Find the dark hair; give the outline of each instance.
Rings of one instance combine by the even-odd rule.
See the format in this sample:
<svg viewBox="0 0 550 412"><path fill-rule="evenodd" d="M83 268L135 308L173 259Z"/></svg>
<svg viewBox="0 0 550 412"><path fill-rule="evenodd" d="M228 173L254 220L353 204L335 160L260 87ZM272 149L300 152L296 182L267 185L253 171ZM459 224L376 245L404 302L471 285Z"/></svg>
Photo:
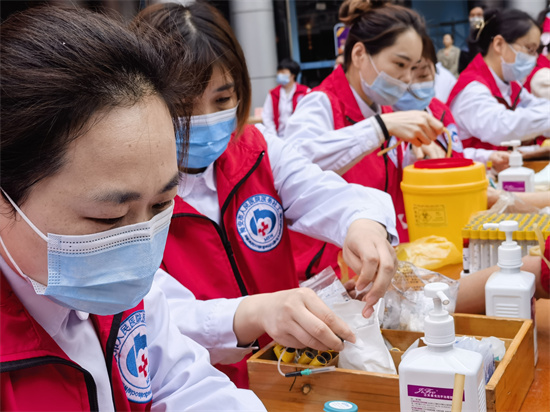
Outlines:
<svg viewBox="0 0 550 412"><path fill-rule="evenodd" d="M297 62L291 59L287 58L286 58L282 60L281 60L278 65L277 67L277 71L285 69L288 69L295 77L296 78L300 72L301 71L300 66Z"/></svg>
<svg viewBox="0 0 550 412"><path fill-rule="evenodd" d="M100 14L83 9L71 9L47 6L34 8L11 16L0 27L0 53L2 57L0 61L1 93L0 169L1 186L18 205L24 203L31 187L42 179L54 174L65 164L64 156L69 143L83 134L92 127L91 120L96 114L105 113L117 107L130 107L150 96L157 96L164 101L175 122L182 113L190 114L192 106L186 103L182 97L192 96L191 81L184 84L173 79L183 77L184 65L168 53L162 54L154 43L160 39L139 38L121 23Z"/></svg>
<svg viewBox="0 0 550 412"><path fill-rule="evenodd" d="M484 13L484 23L478 28L473 31L471 35L470 44L474 46L476 50L484 56L488 53L489 48L495 36L501 35L507 43L514 43L517 39L522 37L527 34L532 27L537 25L533 18L526 13L516 9L507 9L503 10L494 9L488 10Z"/></svg>
<svg viewBox="0 0 550 412"><path fill-rule="evenodd" d="M438 61L436 52L435 47L432 40L431 39L426 33L423 37L422 35L422 40L423 48L422 57L430 61L434 64L434 67L436 65Z"/></svg>
<svg viewBox="0 0 550 412"><path fill-rule="evenodd" d="M371 55L375 55L384 49L393 45L399 35L413 28L421 37L426 33L424 19L416 11L397 5L390 4L383 1L353 0L346 0L341 6L339 12L339 19L350 27L344 50L344 70L347 71L350 63L353 46L358 42L363 43L367 52Z"/></svg>
<svg viewBox="0 0 550 412"><path fill-rule="evenodd" d="M161 3L148 6L137 15L132 24L132 28L140 32L149 32L154 29L158 30L166 37L175 39L179 42L186 45L191 54L189 61L190 65L189 69L195 71L200 87L205 90L211 78L215 67L219 67L228 71L233 79L237 96L239 100L239 106L237 110L237 135L241 132L248 119L251 105L251 85L244 54L228 22L217 9L204 2L199 1L185 6L175 3Z"/></svg>

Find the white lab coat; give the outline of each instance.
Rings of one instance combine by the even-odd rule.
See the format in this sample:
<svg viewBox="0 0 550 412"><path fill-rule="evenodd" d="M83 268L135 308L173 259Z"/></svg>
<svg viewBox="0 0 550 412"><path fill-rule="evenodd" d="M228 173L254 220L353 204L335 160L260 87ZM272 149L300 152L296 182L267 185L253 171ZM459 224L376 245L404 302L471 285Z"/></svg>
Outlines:
<svg viewBox="0 0 550 412"><path fill-rule="evenodd" d="M434 82L435 96L437 99L445 103L446 103L451 92L453 88L457 81L456 77L446 68L439 61L436 65L436 70Z"/></svg>
<svg viewBox="0 0 550 412"><path fill-rule="evenodd" d="M479 82L474 81L467 85L451 102L450 108L457 123L460 140L476 137L485 142L498 146L502 142L512 140L529 140L540 135L550 137L550 101L535 97L526 90L522 90L520 96L520 102L514 111L509 110L495 99L488 88ZM465 157L482 162L486 162L491 152L487 150L470 148L464 148ZM493 76L503 96L510 106L514 104L511 100L511 86L503 81L491 70Z"/></svg>
<svg viewBox="0 0 550 412"><path fill-rule="evenodd" d="M273 103L271 93L268 93L263 106L262 115L262 123L266 128L268 133L276 134L280 137L284 136L284 132L289 118L292 114L294 109L293 106L293 98L297 88L295 83L288 94L283 87L281 87L278 107L279 113L279 129L277 130L274 119L274 114Z"/></svg>
<svg viewBox="0 0 550 412"><path fill-rule="evenodd" d="M184 410L203 411L266 411L261 402L251 391L239 389L223 374L212 366L207 350L180 332L176 326L165 295L159 286L164 278L173 279L160 269L156 275L151 289L144 299L144 306L146 315L147 345L152 395L152 411L180 411ZM110 385L103 352L90 318L87 314L62 307L45 296L36 294L30 282L16 274L0 256L0 269L27 310L72 360L91 373L96 383L99 411L114 411ZM180 305L187 307L185 319L180 320L180 324L186 323L189 335L201 337L203 343L222 348L226 344L215 339L223 340L232 335L237 342L232 330L232 319L239 300L225 301L198 302L182 285L178 284Z"/></svg>
<svg viewBox="0 0 550 412"><path fill-rule="evenodd" d="M377 221L385 226L393 241L397 242L395 215L391 197L383 191L347 183L344 179L332 172L324 172L297 152L294 148L272 134L268 133L261 124L256 127L263 132L267 143L269 160L274 178L274 185L282 201L285 219L289 224L290 229L342 247L350 224L357 219L366 218ZM219 224L220 215L213 164L201 175L183 175L177 194L198 211ZM308 94L302 101L308 98Z"/></svg>

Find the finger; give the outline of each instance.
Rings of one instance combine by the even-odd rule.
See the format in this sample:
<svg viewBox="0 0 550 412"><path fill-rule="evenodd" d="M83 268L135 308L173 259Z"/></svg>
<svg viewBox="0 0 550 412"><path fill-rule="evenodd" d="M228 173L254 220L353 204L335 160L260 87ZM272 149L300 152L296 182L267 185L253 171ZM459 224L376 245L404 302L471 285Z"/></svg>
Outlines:
<svg viewBox="0 0 550 412"><path fill-rule="evenodd" d="M361 260L358 254L352 249L352 245L345 243L343 250L343 257L346 264L352 269L354 273L359 274L361 270L362 264ZM358 277L355 277L356 281L357 281Z"/></svg>
<svg viewBox="0 0 550 412"><path fill-rule="evenodd" d="M432 129L436 136L440 135L444 131L444 127L443 123L431 115L428 115L427 118L429 126Z"/></svg>
<svg viewBox="0 0 550 412"><path fill-rule="evenodd" d="M363 299L366 304L363 314L368 316L373 312L369 310L372 306L376 304L381 297L383 297L386 292L397 269L397 260L395 252L388 242L386 247L381 247L379 251L380 260L377 273L372 288Z"/></svg>
<svg viewBox="0 0 550 412"><path fill-rule="evenodd" d="M413 144L412 149L412 151L415 157L415 158L419 160L424 158L424 152L423 152L421 147L415 146Z"/></svg>
<svg viewBox="0 0 550 412"><path fill-rule="evenodd" d="M422 141L424 144L428 145L432 143L432 141L436 140L438 135L430 125L429 118L431 117L430 115L426 115L423 120L420 124L420 130L419 137Z"/></svg>
<svg viewBox="0 0 550 412"><path fill-rule="evenodd" d="M371 243L369 248L364 248L361 252L361 261L362 265L359 274L356 287L357 290L361 290L367 287L368 284L372 282L376 275L378 269L379 261L379 257L377 248L375 244Z"/></svg>

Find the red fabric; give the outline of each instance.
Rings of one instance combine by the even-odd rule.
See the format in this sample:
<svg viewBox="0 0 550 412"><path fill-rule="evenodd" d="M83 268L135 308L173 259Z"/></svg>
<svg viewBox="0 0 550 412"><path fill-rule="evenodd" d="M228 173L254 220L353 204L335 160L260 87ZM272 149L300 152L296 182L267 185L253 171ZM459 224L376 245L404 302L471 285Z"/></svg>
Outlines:
<svg viewBox="0 0 550 412"><path fill-rule="evenodd" d="M403 199L399 184L402 178L402 172L401 167L396 167L390 159L377 156L378 148L371 154L365 157L357 164L344 174L343 178L349 182L379 189L384 191L387 178L388 184L388 192L392 197L397 215L397 225L400 238L403 242L408 241L408 233L406 227ZM356 123L364 119L344 72L342 66L338 66L319 86L312 90L324 92L330 100L332 108L335 129L339 129ZM332 266L336 273L340 276L340 269L337 262L337 258L340 248L292 231L291 237L296 265L299 278L303 279L319 272L328 266ZM400 146L398 152L398 160L401 164L402 156L402 151ZM383 112L390 112L391 108L383 107Z"/></svg>
<svg viewBox="0 0 550 412"><path fill-rule="evenodd" d="M543 259L541 259L541 284L547 293L550 293L550 269ZM550 261L550 237L548 237L545 243L545 247L544 256Z"/></svg>
<svg viewBox="0 0 550 412"><path fill-rule="evenodd" d="M219 205L222 213L219 226L177 196L175 200L175 208L170 227L163 260L163 268L194 293L197 299L231 298L249 294L272 292L299 287L292 257L292 251L286 223L277 217L276 224L282 224L282 233L280 241L273 249L258 251L248 246L239 232L243 233L243 220L238 219L239 210L254 202L266 200L268 195L281 205L281 200L275 188L265 140L259 131L253 126L246 126L244 133L239 139L233 140L215 164ZM220 367L239 387L248 388L246 361L238 364ZM237 279L243 280L246 291L240 289ZM266 337L259 344L270 342Z"/></svg>
<svg viewBox="0 0 550 412"><path fill-rule="evenodd" d="M91 409L91 402L95 402L97 408L97 399L95 384L90 393L86 385L85 375L77 364L72 362L45 330L33 319L13 292L4 276L0 271L0 334L2 341L0 348L0 366L2 373L0 410L21 411L37 410L50 411L85 411ZM151 402L141 404L128 401L119 371L114 358L103 361L112 363L111 378L116 410L125 411L143 411L150 410ZM109 340L109 335L113 322L113 316L91 316L104 351L108 344L114 345L115 335ZM143 302L137 307L123 314L122 321L135 311L143 309Z"/></svg>
<svg viewBox="0 0 550 412"><path fill-rule="evenodd" d="M527 91L531 92L531 88L530 84L533 77L540 69L545 68L550 68L550 60L546 57L544 55L540 54L538 57L537 62L535 67L526 79L524 83L524 86Z"/></svg>
<svg viewBox="0 0 550 412"><path fill-rule="evenodd" d="M451 157L454 158L464 158L462 144L458 137L456 122L449 107L438 99L434 97L430 102L429 107L432 115L439 120L443 120L441 121L451 134L451 138L453 142ZM447 151L448 144L446 135L441 135L437 139L444 147Z"/></svg>
<svg viewBox="0 0 550 412"><path fill-rule="evenodd" d="M273 113L274 121L277 132L279 131L279 105L281 85L280 85L269 91L272 99ZM297 105L301 99L308 91L308 87L302 84L296 83L296 89L292 99L293 108L292 113L295 110Z"/></svg>
<svg viewBox="0 0 550 412"><path fill-rule="evenodd" d="M513 110L508 104L504 99L490 70L483 58L481 54L478 54L460 75L448 98L447 105L450 106L455 97L470 83L476 81L486 86L499 103L505 105L508 109ZM462 141L463 146L468 147L479 148L491 150L507 150L507 147L496 146L482 141L476 137L472 137ZM511 82L511 102L515 102L521 91L521 86L516 82ZM516 105L520 103L520 99L518 97Z"/></svg>

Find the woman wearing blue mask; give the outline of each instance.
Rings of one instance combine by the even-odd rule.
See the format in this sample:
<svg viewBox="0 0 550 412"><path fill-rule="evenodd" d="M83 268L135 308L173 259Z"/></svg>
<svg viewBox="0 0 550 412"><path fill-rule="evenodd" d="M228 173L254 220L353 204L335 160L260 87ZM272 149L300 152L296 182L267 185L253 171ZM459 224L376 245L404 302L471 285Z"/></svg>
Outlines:
<svg viewBox="0 0 550 412"><path fill-rule="evenodd" d="M135 35L118 22L90 11L46 7L31 9L11 17L0 25L1 45L0 75L2 79L0 153L0 334L1 410L97 411L196 410L266 410L254 393L237 389L229 379L210 365L207 350L181 334L171 321L167 300L154 278L164 275L159 272L178 183L174 127L186 106L183 96L191 100L196 94L192 77L182 83L185 56L172 53L168 41L160 51L155 46L161 39L150 42ZM188 291L188 313L190 322L195 307ZM234 326L230 322L225 328L230 334Z"/></svg>
<svg viewBox="0 0 550 412"><path fill-rule="evenodd" d="M400 185L404 154L402 144L381 157L376 155L380 150L392 146L400 140L411 143L416 146L432 143L442 131L443 124L426 112L417 110L392 113L391 105L395 104L407 90L412 78L412 67L420 60L422 52L422 37L425 33L424 21L414 10L380 1L348 0L343 3L340 9L340 19L350 27L345 47L344 65L337 68L316 88L303 98L297 109L288 122L285 138L303 154L323 169L336 171L348 181L384 191L391 195L395 207L398 233L402 243L409 240ZM295 256L299 270L304 272L321 269L328 264L337 267L338 249L302 236L291 239L301 249Z"/></svg>
<svg viewBox="0 0 550 412"><path fill-rule="evenodd" d="M372 282L373 286L363 299L366 303L363 315L370 316L373 306L384 293L395 271L395 255L390 243L396 240L394 213L389 196L376 190L348 184L336 174L322 171L274 135L262 134L258 128L246 125L251 101L250 81L243 53L228 23L216 9L202 1L186 6L173 3L157 4L144 9L134 22L135 30L149 31L153 27L169 38L176 38L195 54L189 70L199 74L204 91L194 106L190 126L190 142L180 166L182 174L162 267L201 299L246 297L236 314L246 313L245 322L235 321L235 328L246 332L238 335L238 343L247 346L265 331L271 336L260 339L260 345L274 339L289 347L343 348L341 338L354 339L351 331L330 313L315 295L305 306L300 296L308 292L298 290L294 300L286 299L290 289L298 286L288 228L343 246L346 261L360 276L357 284L361 289ZM182 332L187 320L187 313L172 285L167 283L164 289L169 295L174 316L182 320ZM240 387L248 385L245 361L235 365L220 365ZM178 140L178 146L186 149L184 143ZM212 359L220 360L214 350Z"/></svg>
<svg viewBox="0 0 550 412"><path fill-rule="evenodd" d="M457 82L450 95L447 103L450 107L457 122L460 138L465 148L465 156L485 163L494 150L507 150L500 146L501 142L512 140L521 140L524 145L532 145L531 149L535 148L534 139L541 135L550 137L550 118L547 100L536 98L524 89L521 84L530 73L535 66L541 33L533 19L523 11L509 9L485 11L484 22L472 34L479 53L459 77Z"/></svg>
<svg viewBox="0 0 550 412"><path fill-rule="evenodd" d="M280 137L284 135L284 131L289 117L294 111L298 103L310 89L306 86L296 82L297 77L300 72L300 67L298 63L293 60L287 58L282 60L277 67L277 77L276 79L278 86L269 91L264 104L262 114L262 122L265 127L267 132L276 134Z"/></svg>

